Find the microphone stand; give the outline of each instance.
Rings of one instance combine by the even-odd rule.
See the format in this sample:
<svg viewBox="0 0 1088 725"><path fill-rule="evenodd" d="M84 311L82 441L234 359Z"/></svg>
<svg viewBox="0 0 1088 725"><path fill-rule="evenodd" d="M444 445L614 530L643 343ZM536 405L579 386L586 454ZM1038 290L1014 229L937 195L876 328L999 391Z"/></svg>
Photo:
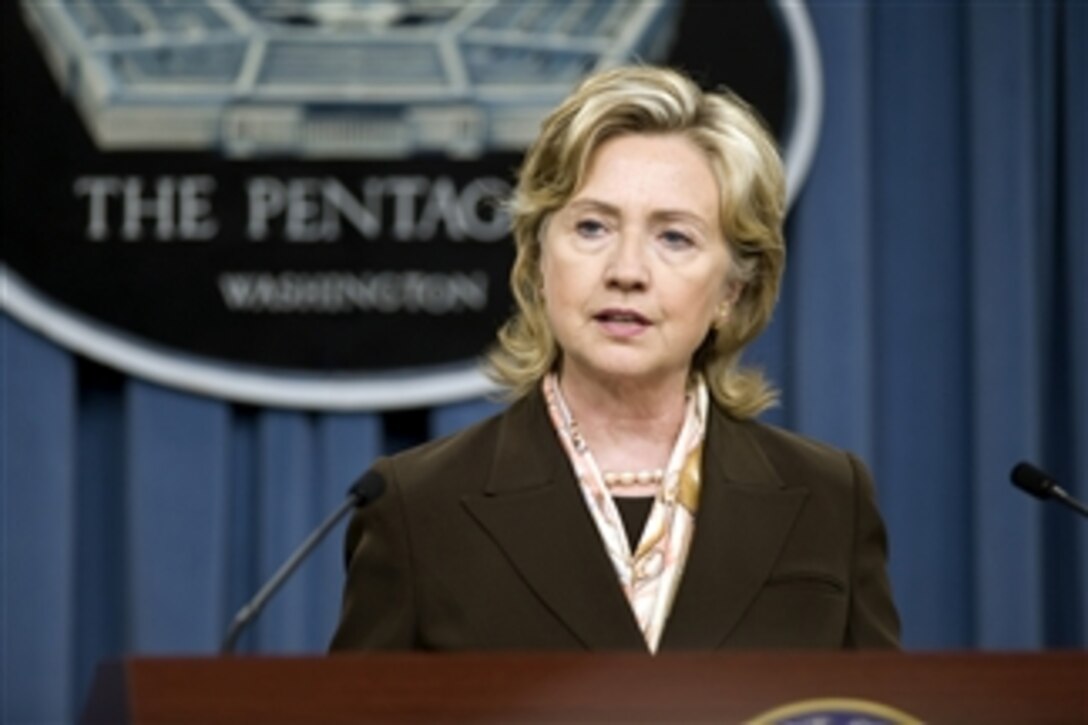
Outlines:
<svg viewBox="0 0 1088 725"><path fill-rule="evenodd" d="M378 497L384 489L384 482L377 474L368 473L349 489L349 494L345 501L316 529L310 535L280 567L260 590L236 614L220 647L220 654L227 655L232 654L238 639L248 624L257 618L267 603L303 561L345 515L354 508L363 506Z"/></svg>

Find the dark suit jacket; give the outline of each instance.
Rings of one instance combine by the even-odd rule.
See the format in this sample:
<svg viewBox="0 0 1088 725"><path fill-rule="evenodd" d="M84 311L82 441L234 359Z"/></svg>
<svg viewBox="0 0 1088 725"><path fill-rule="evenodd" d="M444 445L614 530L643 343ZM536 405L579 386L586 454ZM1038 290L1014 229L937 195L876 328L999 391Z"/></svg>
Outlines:
<svg viewBox="0 0 1088 725"><path fill-rule="evenodd" d="M387 482L384 495L353 518L346 539L348 569L341 619L331 649L517 650L645 650L645 644L539 394L530 394L502 414L448 438L378 461L374 468ZM659 650L787 647L794 648L897 647L899 624L886 573L886 540L867 471L852 456L762 423L737 421L712 405L704 449L702 493L688 559Z"/></svg>

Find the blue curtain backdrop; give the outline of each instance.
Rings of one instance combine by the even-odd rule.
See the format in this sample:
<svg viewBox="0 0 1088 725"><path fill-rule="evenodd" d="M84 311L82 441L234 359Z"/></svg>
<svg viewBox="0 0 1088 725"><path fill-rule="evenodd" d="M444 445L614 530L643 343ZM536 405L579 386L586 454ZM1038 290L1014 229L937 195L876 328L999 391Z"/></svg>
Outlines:
<svg viewBox="0 0 1088 725"><path fill-rule="evenodd" d="M1038 461L1081 498L1088 498L1088 4L1024 2L817 2L810 6L823 54L827 106L818 157L790 223L791 261L775 324L750 354L784 387L783 405L767 419L860 452L875 470L892 541L891 569L909 649L1037 649L1088 645L1088 526L1068 512L1037 503L1010 488L1007 470L1020 458ZM81 361L7 317L2 320L2 579L2 717L5 722L63 722L75 716L99 659L124 653L213 653L233 612L314 525L341 501L348 483L380 453L413 441L402 415L346 415L255 409L185 394L109 373ZM320 652L334 627L341 581L341 528L310 560L241 642L243 651L273 653ZM491 403L471 402L425 412L428 436L449 433L497 408Z"/></svg>

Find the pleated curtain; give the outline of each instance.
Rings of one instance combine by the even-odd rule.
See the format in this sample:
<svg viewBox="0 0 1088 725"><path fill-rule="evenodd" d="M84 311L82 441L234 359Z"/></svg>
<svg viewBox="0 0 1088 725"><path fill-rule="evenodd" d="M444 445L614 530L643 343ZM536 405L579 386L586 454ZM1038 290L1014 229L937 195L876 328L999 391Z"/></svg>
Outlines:
<svg viewBox="0 0 1088 725"><path fill-rule="evenodd" d="M789 221L790 256L783 298L772 326L747 356L782 386L782 405L765 419L860 453L874 471L891 537L891 571L908 649L1034 649L1088 646L1088 522L1012 489L1007 472L1017 460L1029 459L1053 472L1073 495L1088 495L1088 4L1024 2L814 2L809 5L824 63L824 114L818 156ZM423 433L405 435L391 414L258 409L166 389L82 361L9 316L0 322L2 353L2 510L0 600L4 722L68 722L79 710L97 662L124 654L214 654L234 612L343 498L347 487L379 454L452 431L501 409L497 402L473 401L416 413ZM323 651L337 617L343 572L342 527L310 559L241 640L241 651L278 654Z"/></svg>

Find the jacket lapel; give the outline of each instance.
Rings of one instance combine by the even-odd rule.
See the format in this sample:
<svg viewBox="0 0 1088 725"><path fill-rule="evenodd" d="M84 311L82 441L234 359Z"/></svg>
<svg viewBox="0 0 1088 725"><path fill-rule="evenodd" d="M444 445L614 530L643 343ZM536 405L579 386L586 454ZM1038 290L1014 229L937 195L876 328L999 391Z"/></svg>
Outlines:
<svg viewBox="0 0 1088 725"><path fill-rule="evenodd" d="M703 481L693 538L684 573L662 638L661 649L702 649L719 646L741 619L745 610L766 580L808 493L803 487L786 488L760 448L743 426L712 406L704 450Z"/></svg>
<svg viewBox="0 0 1088 725"><path fill-rule="evenodd" d="M542 601L588 649L645 649L644 641L584 501L570 465L549 420L541 393L535 392L512 406L503 418L490 477L483 493L465 497L464 506L490 535L528 585Z"/></svg>

